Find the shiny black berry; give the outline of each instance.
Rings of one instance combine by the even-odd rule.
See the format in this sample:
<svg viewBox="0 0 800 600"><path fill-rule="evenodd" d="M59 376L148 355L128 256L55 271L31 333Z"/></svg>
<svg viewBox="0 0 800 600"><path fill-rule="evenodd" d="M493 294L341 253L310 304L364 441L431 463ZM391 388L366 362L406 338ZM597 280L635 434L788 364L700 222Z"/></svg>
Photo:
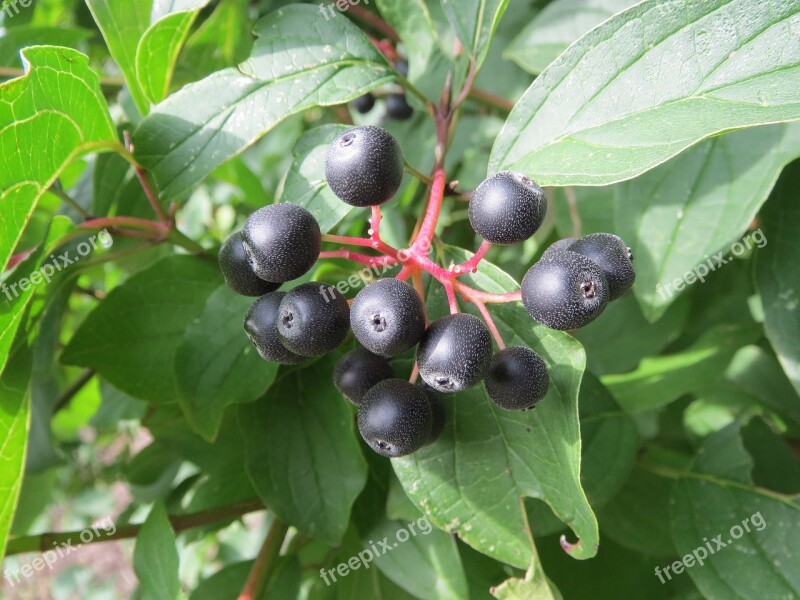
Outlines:
<svg viewBox="0 0 800 600"><path fill-rule="evenodd" d="M277 325L277 318L279 306L285 295L285 292L274 292L257 299L247 313L244 324L244 328L246 333L261 357L268 361L288 365L301 364L306 358L298 355L286 349L278 338Z"/></svg>
<svg viewBox="0 0 800 600"><path fill-rule="evenodd" d="M436 390L443 392L457 392L468 388L480 382L488 369L492 354L492 341L490 333L480 319L470 314L460 313L443 317L433 322L426 330L420 343L417 361L421 376L426 383Z"/></svg>
<svg viewBox="0 0 800 600"><path fill-rule="evenodd" d="M351 326L356 337L363 346L372 352L385 357L393 357L417 345L425 330L425 316L423 304L418 294L409 284L392 278L386 278L377 281L367 286L357 294L351 309Z"/></svg>
<svg viewBox="0 0 800 600"><path fill-rule="evenodd" d="M493 356L489 370L484 381L487 392L492 401L502 408L509 410L523 410L533 407L546 395L549 385L549 376L545 362L537 353L526 347L510 347L500 351Z"/></svg>
<svg viewBox="0 0 800 600"><path fill-rule="evenodd" d="M555 242L550 246L546 249L542 255L542 259L543 258L556 251L570 250L570 248L579 238L570 237L568 238L564 238Z"/></svg>
<svg viewBox="0 0 800 600"><path fill-rule="evenodd" d="M235 292L244 296L260 296L276 290L280 287L280 283L272 283L259 278L253 271L244 248L241 232L237 232L231 235L223 245L219 253L219 262L226 284Z"/></svg>
<svg viewBox="0 0 800 600"><path fill-rule="evenodd" d="M337 389L354 404L359 405L364 395L379 382L393 377L393 371L387 360L370 352L364 348L359 347L352 350L341 357L334 370L333 379Z"/></svg>
<svg viewBox="0 0 800 600"><path fill-rule="evenodd" d="M540 227L545 217L547 205L543 191L533 180L523 174L511 171L504 171L491 176L481 183L472 196L469 207L469 219L474 230L486 240L494 244L508 245L520 243L531 237Z"/></svg>
<svg viewBox="0 0 800 600"><path fill-rule="evenodd" d="M386 97L386 110L389 117L395 120L407 120L413 116L414 109L408 104L405 94L391 94Z"/></svg>
<svg viewBox="0 0 800 600"><path fill-rule="evenodd" d="M289 351L302 356L320 356L338 347L344 340L349 330L349 306L347 301L336 288L323 285L317 282L310 282L298 286L287 293L281 301L278 312L278 334L281 342Z"/></svg>
<svg viewBox="0 0 800 600"><path fill-rule="evenodd" d="M571 330L585 326L601 314L608 302L608 284L602 271L595 263L583 256L571 251L554 251L532 266L523 279L521 288L523 303L529 314L541 324L554 329Z"/></svg>
<svg viewBox="0 0 800 600"><path fill-rule="evenodd" d="M402 181L404 169L404 162L399 144L389 133L379 127L364 126L350 129L335 139L327 149L325 164L325 173L327 182L334 194L347 204L359 207L374 206L382 204L391 198L397 191Z"/></svg>
<svg viewBox="0 0 800 600"><path fill-rule="evenodd" d="M375 104L375 98L370 92L357 98L351 102L351 107L359 113L364 114L369 113L373 108Z"/></svg>
<svg viewBox="0 0 800 600"><path fill-rule="evenodd" d="M570 250L588 258L600 267L607 279L609 290L609 302L619 298L632 288L635 280L635 272L631 250L620 237L607 233L597 233L584 236L571 245Z"/></svg>
<svg viewBox="0 0 800 600"><path fill-rule="evenodd" d="M265 206L251 214L245 224L243 231L244 248L253 271L262 279L273 282L285 282L299 277L309 271L319 257L321 242L321 233L318 223L308 211L297 205L286 203Z"/></svg>
<svg viewBox="0 0 800 600"><path fill-rule="evenodd" d="M421 387L400 379L388 379L378 383L365 394L359 407L357 420L360 434L376 453L389 457L396 457L409 454L419 449L429 440L432 426L432 413L430 401Z"/></svg>
<svg viewBox="0 0 800 600"><path fill-rule="evenodd" d="M438 440L442 433L446 424L446 411L443 399L441 394L426 384L423 383L422 387L426 394L430 403L432 414L432 422L431 433L426 441L426 445L431 444Z"/></svg>

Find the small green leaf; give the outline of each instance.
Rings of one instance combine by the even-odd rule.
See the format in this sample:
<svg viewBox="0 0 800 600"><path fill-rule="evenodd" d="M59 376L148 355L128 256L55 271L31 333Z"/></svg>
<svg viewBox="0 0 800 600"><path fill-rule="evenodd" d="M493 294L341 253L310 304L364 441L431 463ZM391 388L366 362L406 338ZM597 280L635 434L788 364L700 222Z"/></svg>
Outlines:
<svg viewBox="0 0 800 600"><path fill-rule="evenodd" d="M140 582L143 600L174 600L180 598L181 594L179 575L179 559L175 536L163 503L156 503L151 510L137 537L133 560L134 570Z"/></svg>
<svg viewBox="0 0 800 600"><path fill-rule="evenodd" d="M20 50L28 46L47 45L55 45L76 48L91 35L91 31L86 29L62 27L38 26L24 25L26 26L15 27L4 32L0 40L0 66L18 67L20 63Z"/></svg>
<svg viewBox="0 0 800 600"><path fill-rule="evenodd" d="M255 299L236 295L223 285L215 290L209 297L201 314L187 326L183 342L178 348L175 361L176 379L180 403L189 422L206 439L213 442L218 433L225 409L232 404L251 402L262 396L274 380L278 370L278 365L264 361L258 354L243 331L244 316Z"/></svg>
<svg viewBox="0 0 800 600"><path fill-rule="evenodd" d="M261 401L241 406L238 413L245 446L247 471L258 494L283 522L290 524L305 534L335 544L340 543L348 526L351 508L366 481L367 467L359 446L352 413L348 405L331 383L333 364L332 359L324 359L313 366L289 372L275 384Z"/></svg>
<svg viewBox="0 0 800 600"><path fill-rule="evenodd" d="M195 257L175 255L164 259L133 276L111 292L105 300L87 317L73 337L62 356L62 363L93 368L119 389L138 398L154 402L175 402L178 398L174 371L170 366L174 364L176 354L183 341L186 327L202 313L208 297L222 282L216 262Z"/></svg>
<svg viewBox="0 0 800 600"><path fill-rule="evenodd" d="M476 61L479 69L488 52L492 37L508 4L508 0L441 0L442 5L449 20L466 50Z"/></svg>
<svg viewBox="0 0 800 600"><path fill-rule="evenodd" d="M142 122L135 134L137 157L152 171L163 195L171 198L185 193L226 160L240 153L288 116L318 105L327 106L346 102L393 79L392 72L384 57L361 31L345 17L325 21L316 6L290 5L274 12L260 20L256 26L257 41L250 59L235 68L220 71L197 83L188 85L161 104Z"/></svg>
<svg viewBox="0 0 800 600"><path fill-rule="evenodd" d="M681 0L646 0L604 22L576 42L536 79L511 113L492 150L490 172L511 168L527 173L543 185L602 185L629 179L651 169L704 138L733 129L800 119L800 95L795 84L800 73L800 45L795 43L800 22L800 0L754 3L749 0L712 0L687 4Z"/></svg>
<svg viewBox="0 0 800 600"><path fill-rule="evenodd" d="M756 280L764 308L766 334L795 389L800 395L800 318L798 308L800 301L800 238L797 234L800 223L800 207L796 201L796 195L800 179L800 162L795 162L786 169L771 199L766 205L763 216L765 233L769 242L759 256L757 262Z"/></svg>

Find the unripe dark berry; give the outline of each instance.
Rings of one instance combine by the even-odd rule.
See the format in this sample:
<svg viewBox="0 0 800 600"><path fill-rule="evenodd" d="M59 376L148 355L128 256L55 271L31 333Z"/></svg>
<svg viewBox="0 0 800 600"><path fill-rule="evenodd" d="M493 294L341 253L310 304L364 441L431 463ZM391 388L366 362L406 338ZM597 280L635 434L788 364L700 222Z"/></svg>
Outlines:
<svg viewBox="0 0 800 600"><path fill-rule="evenodd" d="M338 347L344 340L349 330L349 306L347 300L336 288L323 285L317 282L309 282L298 286L287 293L280 304L278 312L278 333L280 341L290 351L302 356L320 356Z"/></svg>
<svg viewBox="0 0 800 600"><path fill-rule="evenodd" d="M267 205L256 211L247 219L243 231L243 243L253 271L262 279L273 282L283 282L298 278L310 270L318 258L321 246L321 233L318 223L308 211L297 205L286 203Z"/></svg>
<svg viewBox="0 0 800 600"><path fill-rule="evenodd" d="M335 386L348 400L357 405L362 401L364 395L379 382L393 377L393 371L387 360L370 352L364 348L359 347L350 351L341 357L334 370L333 378Z"/></svg>
<svg viewBox="0 0 800 600"><path fill-rule="evenodd" d="M347 204L358 207L375 206L382 204L391 198L399 188L403 178L404 164L401 149L395 138L382 128L371 126L351 128L335 139L327 149L325 164L325 173L327 182L334 194Z"/></svg>
<svg viewBox="0 0 800 600"><path fill-rule="evenodd" d="M552 253L557 251L570 250L570 248L579 238L569 237L557 241L547 248L542 255L542 259Z"/></svg>
<svg viewBox="0 0 800 600"><path fill-rule="evenodd" d="M241 232L236 232L229 237L223 245L219 253L219 262L226 284L235 292L244 296L260 296L277 290L281 283L272 283L259 278L253 271L244 248Z"/></svg>
<svg viewBox="0 0 800 600"><path fill-rule="evenodd" d="M364 114L369 113L373 108L375 104L375 98L370 92L357 98L351 102L351 107L359 113Z"/></svg>
<svg viewBox="0 0 800 600"><path fill-rule="evenodd" d="M540 227L545 217L547 205L543 191L534 181L525 175L512 171L504 171L491 176L481 183L474 193L469 206L469 219L474 230L486 240L494 244L508 245L520 243L531 237Z"/></svg>
<svg viewBox="0 0 800 600"><path fill-rule="evenodd" d="M407 455L421 448L429 440L432 424L432 414L430 402L424 391L418 386L400 379L388 379L378 383L366 393L359 407L357 420L360 434L375 452L384 456L393 457Z"/></svg>
<svg viewBox="0 0 800 600"><path fill-rule="evenodd" d="M443 392L457 392L473 386L482 380L489 366L492 354L492 344L491 335L480 319L470 314L460 313L443 317L433 322L426 330L420 343L417 361L421 376L426 383L436 390Z"/></svg>
<svg viewBox="0 0 800 600"><path fill-rule="evenodd" d="M546 395L549 385L549 376L545 362L537 353L526 347L519 346L503 349L494 355L484 382L488 395L495 404L507 410L523 410L533 407Z"/></svg>
<svg viewBox="0 0 800 600"><path fill-rule="evenodd" d="M555 251L544 257L530 268L523 279L521 288L523 304L530 315L541 324L554 329L571 330L585 326L601 314L608 302L608 284L604 275L597 265L582 255L569 251Z"/></svg>
<svg viewBox="0 0 800 600"><path fill-rule="evenodd" d="M446 424L446 411L443 399L441 394L426 384L423 383L422 387L426 394L430 403L432 414L432 423L430 435L426 441L425 445L431 444L438 440L442 433Z"/></svg>
<svg viewBox="0 0 800 600"><path fill-rule="evenodd" d="M285 296L285 292L274 292L263 296L254 302L250 308L245 319L244 328L246 333L261 357L268 361L286 365L293 365L302 363L306 358L293 353L286 349L279 339L277 329L277 317L280 303Z"/></svg>
<svg viewBox="0 0 800 600"><path fill-rule="evenodd" d="M598 233L585 236L577 240L569 249L588 258L600 267L607 279L609 288L609 302L619 298L631 289L635 280L635 270L632 262L633 258L631 250L620 237L607 233Z"/></svg>
<svg viewBox="0 0 800 600"><path fill-rule="evenodd" d="M391 94L386 97L386 110L389 117L395 120L407 120L413 116L414 109L409 105L405 94Z"/></svg>
<svg viewBox="0 0 800 600"><path fill-rule="evenodd" d="M421 338L425 330L425 321L424 306L417 292L407 283L386 277L367 286L357 294L351 309L351 326L358 341L371 352L386 357L393 357L415 346Z"/></svg>

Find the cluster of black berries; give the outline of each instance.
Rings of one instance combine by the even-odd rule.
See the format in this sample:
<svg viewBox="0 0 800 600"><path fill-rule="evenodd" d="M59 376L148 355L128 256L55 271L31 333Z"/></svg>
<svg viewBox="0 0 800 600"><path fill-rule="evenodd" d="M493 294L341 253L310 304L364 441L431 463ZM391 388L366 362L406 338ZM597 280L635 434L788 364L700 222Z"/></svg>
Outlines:
<svg viewBox="0 0 800 600"><path fill-rule="evenodd" d="M412 107L408 104L405 92L392 92L384 97L387 117L396 120L407 120L412 117L414 111ZM369 113L374 107L376 103L376 97L371 93L367 93L357 98L351 102L351 107L356 111L362 114ZM400 59L395 62L394 69L404 77L408 77L408 62L404 59Z"/></svg>
<svg viewBox="0 0 800 600"><path fill-rule="evenodd" d="M245 331L264 360L291 365L333 350L352 332L361 346L342 356L334 371L334 383L343 395L358 406L358 427L363 439L377 452L385 456L402 456L438 439L446 419L440 393L460 392L483 381L490 399L505 410L526 410L545 397L550 383L545 361L529 347L510 347L493 354L492 336L482 321L471 314L459 313L443 317L427 325L423 301L411 285L389 277L367 285L356 296L351 305L335 287L313 282L301 284L286 292L275 291L283 283L304 275L320 256L321 230L309 211L290 203L263 207L249 217L242 231L230 237L220 252L220 262L227 284L240 295L259 296L245 318ZM634 275L629 251L617 236L598 234L556 243L526 274L522 287L522 299L529 313L545 326L572 330L596 318L609 300L619 297L632 286ZM404 162L399 144L388 132L376 126L356 127L341 134L328 147L324 172L330 189L344 202L355 207L379 206L394 196L403 180ZM492 244L516 244L532 236L544 220L546 205L543 192L528 176L504 171L488 178L473 194L468 215L475 231ZM417 385L396 378L388 360L415 348L418 370L425 385Z"/></svg>

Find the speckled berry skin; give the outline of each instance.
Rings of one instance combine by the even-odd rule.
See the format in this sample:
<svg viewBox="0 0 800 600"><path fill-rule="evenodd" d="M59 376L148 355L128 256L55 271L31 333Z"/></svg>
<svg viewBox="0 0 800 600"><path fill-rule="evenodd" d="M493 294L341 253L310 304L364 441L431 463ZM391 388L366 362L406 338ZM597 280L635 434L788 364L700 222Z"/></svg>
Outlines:
<svg viewBox="0 0 800 600"><path fill-rule="evenodd" d="M531 237L540 227L545 217L547 205L543 191L533 180L523 174L511 171L504 171L491 176L482 182L475 191L469 205L469 219L474 230L482 237L493 244L508 245L520 243Z"/></svg>
<svg viewBox="0 0 800 600"><path fill-rule="evenodd" d="M609 233L597 233L584 236L578 239L569 249L588 258L600 267L607 279L609 288L609 302L618 299L630 290L635 281L635 270L631 250L620 237Z"/></svg>
<svg viewBox="0 0 800 600"><path fill-rule="evenodd" d="M225 281L229 288L240 295L253 297L260 296L275 291L280 287L280 283L268 282L258 277L253 271L244 248L241 232L236 232L229 237L220 249L219 256L219 263Z"/></svg>
<svg viewBox="0 0 800 600"><path fill-rule="evenodd" d="M492 342L490 333L480 319L470 314L460 313L443 317L433 322L427 329L420 343L417 361L422 379L435 390L448 393L462 391L479 383L483 378L490 364L492 353Z"/></svg>
<svg viewBox="0 0 800 600"><path fill-rule="evenodd" d="M370 352L364 348L358 347L348 352L340 358L334 370L333 379L336 388L351 402L356 405L360 404L365 394L379 382L394 377L393 371L387 360Z"/></svg>
<svg viewBox="0 0 800 600"><path fill-rule="evenodd" d="M321 233L318 223L308 211L297 205L282 203L267 206L255 211L247 220L243 229L243 243L252 269L257 276L267 281L276 282L286 282L301 276L311 269L319 256L321 245Z"/></svg>
<svg viewBox="0 0 800 600"><path fill-rule="evenodd" d="M523 304L530 315L541 324L554 329L563 330L573 330L585 326L601 314L608 302L608 284L602 271L596 264L585 257L571 251L554 251L532 266L523 279L521 287Z"/></svg>
<svg viewBox="0 0 800 600"><path fill-rule="evenodd" d="M375 104L375 98L370 92L357 98L351 102L351 107L356 111L361 114L365 114L370 112L373 108Z"/></svg>
<svg viewBox="0 0 800 600"><path fill-rule="evenodd" d="M425 317L423 304L417 292L407 283L391 278L386 278L371 283L358 293L351 308L351 326L356 337L361 344L370 351L383 357L393 357L415 346L420 340L425 330Z"/></svg>
<svg viewBox="0 0 800 600"><path fill-rule="evenodd" d="M377 206L389 200L398 190L403 179L404 163L401 149L395 138L381 128L373 126L364 126L350 129L339 136L328 146L325 163L325 173L327 182L336 196L349 205L358 207Z"/></svg>
<svg viewBox="0 0 800 600"><path fill-rule="evenodd" d="M284 292L274 292L263 296L254 302L247 314L244 323L244 330L261 357L265 360L286 365L295 365L304 362L306 358L293 353L286 349L278 338L277 328L276 324L279 306L285 294Z"/></svg>
<svg viewBox="0 0 800 600"><path fill-rule="evenodd" d="M360 434L367 444L378 454L389 457L403 456L412 453L422 447L429 440L432 424L432 413L430 401L421 387L400 379L387 379L374 386L364 397L359 407L357 421Z"/></svg>
<svg viewBox="0 0 800 600"><path fill-rule="evenodd" d="M402 121L410 119L413 115L414 109L409 105L405 94L391 94L385 98L387 116L388 115L391 119Z"/></svg>
<svg viewBox="0 0 800 600"><path fill-rule="evenodd" d="M542 259L548 256L552 253L557 251L570 250L570 247L579 239L574 237L569 237L557 241L547 248L542 255Z"/></svg>
<svg viewBox="0 0 800 600"><path fill-rule="evenodd" d="M537 353L526 347L519 346L505 348L493 356L489 370L484 381L487 392L491 400L500 407L507 410L525 410L534 406L545 397L549 387L549 376L545 362Z"/></svg>
<svg viewBox="0 0 800 600"><path fill-rule="evenodd" d="M430 403L432 414L432 423L430 435L426 441L425 446L436 442L441 435L446 424L446 411L443 399L441 394L423 382L422 388L425 392Z"/></svg>
<svg viewBox="0 0 800 600"><path fill-rule="evenodd" d="M318 282L309 282L296 287L285 295L279 306L277 326L279 339L287 349L296 354L309 357L322 355L338 347L344 340L349 330L349 305L343 295L335 288L323 285Z"/></svg>

